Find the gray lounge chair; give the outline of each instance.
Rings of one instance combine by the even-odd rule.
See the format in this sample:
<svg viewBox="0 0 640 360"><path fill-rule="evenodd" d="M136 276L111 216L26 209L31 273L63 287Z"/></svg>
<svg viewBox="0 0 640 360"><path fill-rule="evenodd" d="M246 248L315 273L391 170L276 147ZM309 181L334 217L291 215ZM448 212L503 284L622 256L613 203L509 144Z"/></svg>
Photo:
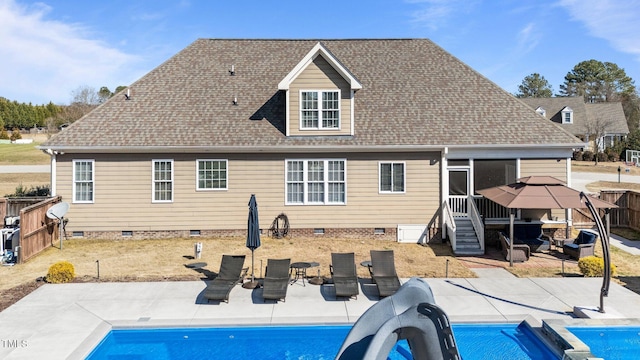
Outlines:
<svg viewBox="0 0 640 360"><path fill-rule="evenodd" d="M332 253L331 256L332 260L332 264L330 264L330 270L333 281L336 294L336 297L346 297L350 298L355 296L356 300L359 293L358 280L354 257L354 253Z"/></svg>
<svg viewBox="0 0 640 360"><path fill-rule="evenodd" d="M219 300L228 302L231 289L237 284L241 282L248 268L243 268L245 257L245 255L223 255L219 273L210 283L205 290L204 297L208 300Z"/></svg>
<svg viewBox="0 0 640 360"><path fill-rule="evenodd" d="M263 298L277 301L281 300L285 301L288 286L290 279L290 259L268 259L263 285Z"/></svg>
<svg viewBox="0 0 640 360"><path fill-rule="evenodd" d="M394 256L393 250L370 250L371 258L371 266L369 266L369 271L374 282L378 289L380 297L386 297L394 294L400 287L400 282L395 269Z"/></svg>

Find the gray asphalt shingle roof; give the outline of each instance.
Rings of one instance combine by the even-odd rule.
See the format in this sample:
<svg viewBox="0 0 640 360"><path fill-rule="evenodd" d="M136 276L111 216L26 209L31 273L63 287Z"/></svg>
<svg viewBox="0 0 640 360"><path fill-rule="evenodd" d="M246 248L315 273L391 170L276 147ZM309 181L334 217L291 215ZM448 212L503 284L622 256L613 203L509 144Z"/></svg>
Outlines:
<svg viewBox="0 0 640 360"><path fill-rule="evenodd" d="M131 101L120 93L45 143L43 147L62 149L162 147L181 148L231 148L242 152L257 148L284 147L345 147L360 148L410 146L454 146L506 144L511 145L536 144L540 145L581 144L578 140L551 122L544 120L528 107L429 40L423 39L331 40L261 40L199 39L130 86ZM278 90L278 84L314 46L319 41L363 84L355 96L355 136L318 136L288 137L284 136L285 116L285 94ZM235 76L230 76L231 65L235 66ZM234 96L239 100L237 106L232 103Z"/></svg>
<svg viewBox="0 0 640 360"><path fill-rule="evenodd" d="M582 97L554 97L550 98L522 98L521 100L533 108L542 107L546 112L546 118L558 124L574 135L585 135L588 123L600 120L610 124L607 128L607 134L628 134L629 130L621 103L620 102L600 103L585 103ZM566 106L570 107L574 112L573 124L562 124L561 112Z"/></svg>

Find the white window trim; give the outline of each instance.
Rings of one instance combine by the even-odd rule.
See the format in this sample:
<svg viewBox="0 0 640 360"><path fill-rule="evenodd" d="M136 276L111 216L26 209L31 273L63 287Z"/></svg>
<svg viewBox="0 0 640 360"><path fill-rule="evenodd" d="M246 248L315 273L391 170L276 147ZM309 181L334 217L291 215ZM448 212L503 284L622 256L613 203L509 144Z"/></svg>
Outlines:
<svg viewBox="0 0 640 360"><path fill-rule="evenodd" d="M296 159L292 158L290 159L285 159L284 191L285 205L296 205L300 206L309 205L329 205L327 206L343 205L347 205L347 186L348 182L347 175L347 160L343 158L333 158L311 159ZM308 202L308 186L309 182L308 177L308 161L321 161L325 162L324 171L324 179L325 189L323 202ZM327 165L328 161L341 161L344 165L344 202L328 202L329 193L328 188L329 181L328 174L329 169ZM288 194L287 190L288 181L287 177L289 161L303 162L303 200L301 203L288 201Z"/></svg>
<svg viewBox="0 0 640 360"><path fill-rule="evenodd" d="M195 168L196 166L196 191L227 191L229 184L229 168L228 159L196 159ZM225 182L226 186L223 188L200 188L199 168L199 164L203 161L213 161L224 162L226 166Z"/></svg>
<svg viewBox="0 0 640 360"><path fill-rule="evenodd" d="M406 193L407 182L406 173L406 161L380 161L378 167L378 174L379 194L402 194ZM394 191L392 190L388 191L382 190L382 171L381 169L383 164L403 164L403 175L404 185L402 191ZM392 174L391 178L393 182L393 167L392 165ZM393 189L393 183L391 189Z"/></svg>
<svg viewBox="0 0 640 360"><path fill-rule="evenodd" d="M74 159L72 169L73 175L72 173L73 178L72 185L73 203L95 203L95 196L96 192L95 185L95 160L91 159ZM88 201L84 200L76 200L76 182L77 184L76 175L76 162L86 162L91 163L91 167L92 177L91 182L93 186L92 189L93 189L92 196L92 200Z"/></svg>
<svg viewBox="0 0 640 360"><path fill-rule="evenodd" d="M569 108L566 108L561 111L562 120L562 124L572 124L574 119L574 114L573 110ZM570 116L570 120L567 122L564 115L568 113Z"/></svg>
<svg viewBox="0 0 640 360"><path fill-rule="evenodd" d="M299 124L299 129L302 131L327 130L328 131L340 131L342 122L341 121L342 116L341 101L342 97L340 89L300 89L299 92L298 110ZM322 115L323 108L322 107L322 92L338 92L338 123L337 127L323 127L322 124L323 120ZM306 92L314 92L318 93L318 127L304 127L303 123L302 110L303 112L302 103L302 93Z"/></svg>
<svg viewBox="0 0 640 360"><path fill-rule="evenodd" d="M175 179L174 172L175 168L173 159L152 159L151 176L152 183L151 190L151 195L152 203L172 203L174 200L174 193L175 189L174 184ZM171 200L156 200L155 195L155 184L157 180L155 180L155 166L156 162L167 162L171 163Z"/></svg>

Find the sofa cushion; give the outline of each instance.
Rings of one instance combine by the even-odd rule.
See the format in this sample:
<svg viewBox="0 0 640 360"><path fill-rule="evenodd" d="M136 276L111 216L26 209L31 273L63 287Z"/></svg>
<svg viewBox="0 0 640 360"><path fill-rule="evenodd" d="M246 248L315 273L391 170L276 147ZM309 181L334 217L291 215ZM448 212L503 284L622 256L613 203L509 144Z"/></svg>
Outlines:
<svg viewBox="0 0 640 360"><path fill-rule="evenodd" d="M579 248L580 247L576 244L566 244L562 247L565 248L570 248L568 249L578 250Z"/></svg>
<svg viewBox="0 0 640 360"><path fill-rule="evenodd" d="M531 239L535 239L539 238L542 233L541 225L537 224L529 224L525 225L518 225L514 227L514 239L525 241Z"/></svg>
<svg viewBox="0 0 640 360"><path fill-rule="evenodd" d="M596 239L596 234L589 232L584 231L580 231L574 243L578 245L583 244L590 244L595 243Z"/></svg>

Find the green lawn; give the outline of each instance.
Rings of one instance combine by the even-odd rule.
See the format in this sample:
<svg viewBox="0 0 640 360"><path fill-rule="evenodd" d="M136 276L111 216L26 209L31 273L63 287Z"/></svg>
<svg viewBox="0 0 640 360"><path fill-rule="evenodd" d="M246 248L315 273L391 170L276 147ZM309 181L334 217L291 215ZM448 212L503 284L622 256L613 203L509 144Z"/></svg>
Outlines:
<svg viewBox="0 0 640 360"><path fill-rule="evenodd" d="M34 142L30 144L0 144L0 166L5 165L46 165L50 163L50 156L35 148L41 143L37 142Z"/></svg>

